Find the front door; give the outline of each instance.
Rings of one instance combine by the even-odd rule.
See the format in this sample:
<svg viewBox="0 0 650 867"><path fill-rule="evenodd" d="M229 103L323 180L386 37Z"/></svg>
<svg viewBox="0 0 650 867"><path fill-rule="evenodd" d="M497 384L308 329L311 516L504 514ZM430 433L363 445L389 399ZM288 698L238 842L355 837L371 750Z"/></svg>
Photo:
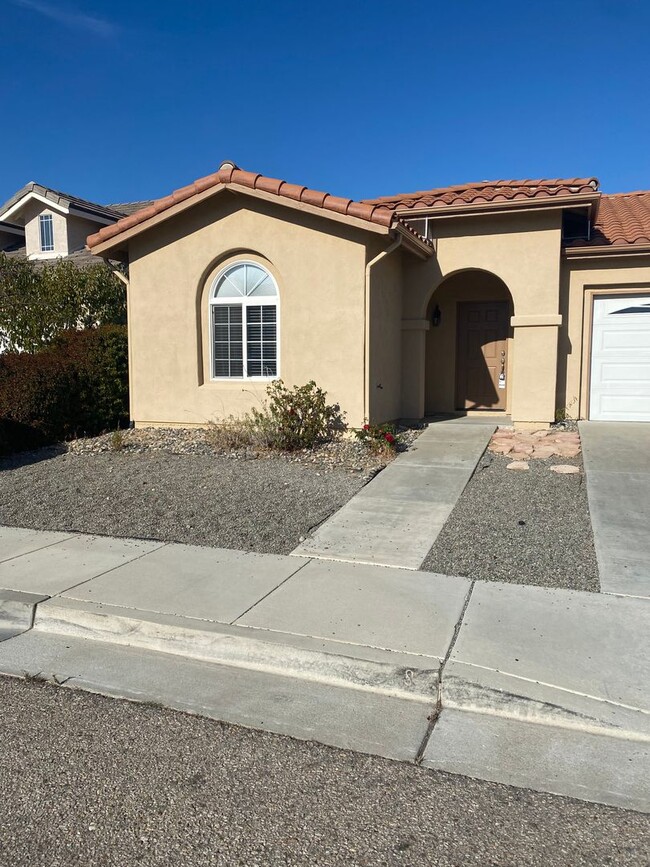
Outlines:
<svg viewBox="0 0 650 867"><path fill-rule="evenodd" d="M489 302L459 302L457 310L456 397L456 410L478 410L482 409L505 410L507 389L507 344L509 313L509 303L505 301Z"/></svg>

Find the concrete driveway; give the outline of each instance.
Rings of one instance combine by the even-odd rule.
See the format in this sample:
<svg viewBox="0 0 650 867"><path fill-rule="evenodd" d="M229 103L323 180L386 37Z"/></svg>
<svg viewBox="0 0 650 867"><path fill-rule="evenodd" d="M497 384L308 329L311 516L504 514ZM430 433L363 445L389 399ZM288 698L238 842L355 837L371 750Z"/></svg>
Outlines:
<svg viewBox="0 0 650 867"><path fill-rule="evenodd" d="M602 592L650 598L650 423L580 422L580 427L589 502Z"/></svg>

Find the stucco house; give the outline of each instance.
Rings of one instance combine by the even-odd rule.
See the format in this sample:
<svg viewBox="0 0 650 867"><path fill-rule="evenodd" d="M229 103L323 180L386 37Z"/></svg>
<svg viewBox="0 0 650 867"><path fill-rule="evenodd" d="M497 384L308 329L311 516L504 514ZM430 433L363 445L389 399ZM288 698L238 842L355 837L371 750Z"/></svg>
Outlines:
<svg viewBox="0 0 650 867"><path fill-rule="evenodd" d="M0 207L0 251L13 256L21 256L33 260L69 259L81 267L90 263L100 261L89 253L85 244L87 235L103 226L111 225L121 218L150 204L148 201L107 205L100 205L72 195L58 191L32 181L25 185Z"/></svg>
<svg viewBox="0 0 650 867"><path fill-rule="evenodd" d="M225 161L219 170L90 235L87 242L91 253L129 263L128 305L132 418L136 425L199 425L245 411L263 399L267 381L278 376L290 384L316 380L346 411L351 425L443 413L487 413L510 417L517 426L544 427L560 413L582 418L650 421L650 191L605 196L595 178L482 182L355 202L244 170Z"/></svg>

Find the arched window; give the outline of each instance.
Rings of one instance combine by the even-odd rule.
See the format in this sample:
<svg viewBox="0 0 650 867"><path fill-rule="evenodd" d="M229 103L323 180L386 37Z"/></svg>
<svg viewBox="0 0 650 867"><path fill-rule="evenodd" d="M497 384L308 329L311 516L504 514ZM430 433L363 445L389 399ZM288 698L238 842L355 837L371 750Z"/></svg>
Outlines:
<svg viewBox="0 0 650 867"><path fill-rule="evenodd" d="M237 262L224 270L215 278L210 295L212 378L249 378L268 379L278 376L278 291L274 278L261 266L253 262Z"/></svg>

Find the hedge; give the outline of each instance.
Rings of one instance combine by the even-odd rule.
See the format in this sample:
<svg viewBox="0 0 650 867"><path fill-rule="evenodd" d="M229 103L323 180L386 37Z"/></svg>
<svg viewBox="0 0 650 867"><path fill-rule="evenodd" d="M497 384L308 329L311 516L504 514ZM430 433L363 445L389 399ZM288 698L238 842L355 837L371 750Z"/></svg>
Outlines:
<svg viewBox="0 0 650 867"><path fill-rule="evenodd" d="M57 336L49 347L37 353L5 353L0 356L0 453L24 450L84 435L95 435L128 423L128 356L126 326L107 325L97 328L68 331Z"/></svg>

